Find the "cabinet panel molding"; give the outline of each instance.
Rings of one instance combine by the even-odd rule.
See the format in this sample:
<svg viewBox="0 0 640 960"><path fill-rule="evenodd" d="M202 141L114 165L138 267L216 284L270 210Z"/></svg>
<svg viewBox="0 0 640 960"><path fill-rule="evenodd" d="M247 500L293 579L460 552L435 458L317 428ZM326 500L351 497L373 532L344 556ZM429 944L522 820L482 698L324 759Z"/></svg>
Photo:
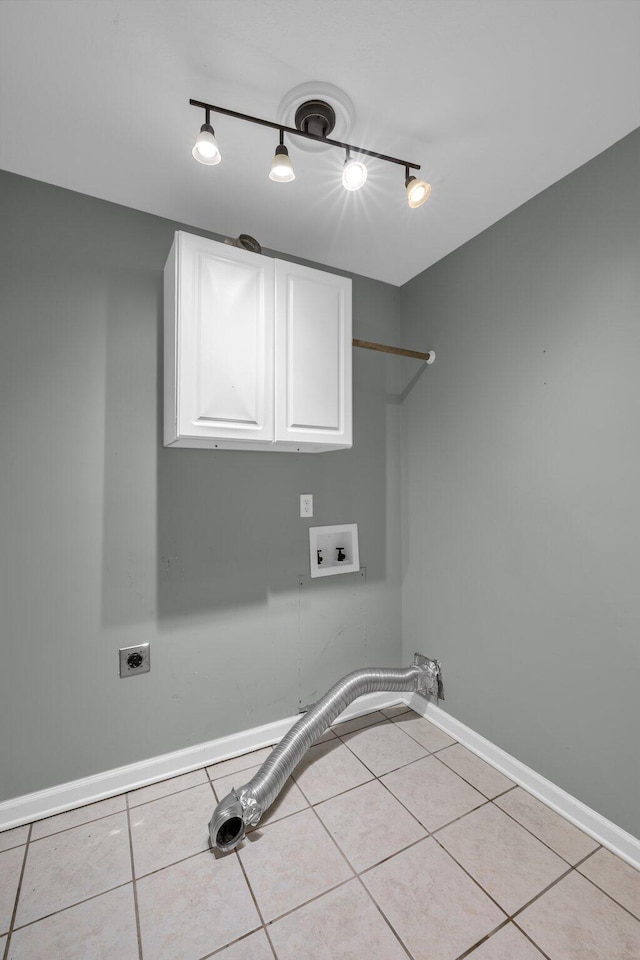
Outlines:
<svg viewBox="0 0 640 960"><path fill-rule="evenodd" d="M164 272L165 326L165 397L164 440L165 446L312 452L351 446L351 280L275 259L181 231L176 233Z"/></svg>
<svg viewBox="0 0 640 960"><path fill-rule="evenodd" d="M275 383L276 437L277 441L324 443L342 446L351 446L351 280L288 262L276 261L276 379Z"/></svg>

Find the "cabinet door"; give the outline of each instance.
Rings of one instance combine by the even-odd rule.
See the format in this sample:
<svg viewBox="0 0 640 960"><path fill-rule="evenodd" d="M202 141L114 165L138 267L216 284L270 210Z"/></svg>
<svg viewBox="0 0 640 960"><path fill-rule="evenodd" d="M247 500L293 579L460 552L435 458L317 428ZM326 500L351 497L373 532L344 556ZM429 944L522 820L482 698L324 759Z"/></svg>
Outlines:
<svg viewBox="0 0 640 960"><path fill-rule="evenodd" d="M225 441L273 442L274 261L241 249L185 233L177 235L178 274L176 358L177 396L176 416L178 438L197 439L193 445L224 446Z"/></svg>
<svg viewBox="0 0 640 960"><path fill-rule="evenodd" d="M351 280L288 262L276 261L276 331L275 428L276 443L311 444L317 449L350 447L352 442L351 389Z"/></svg>

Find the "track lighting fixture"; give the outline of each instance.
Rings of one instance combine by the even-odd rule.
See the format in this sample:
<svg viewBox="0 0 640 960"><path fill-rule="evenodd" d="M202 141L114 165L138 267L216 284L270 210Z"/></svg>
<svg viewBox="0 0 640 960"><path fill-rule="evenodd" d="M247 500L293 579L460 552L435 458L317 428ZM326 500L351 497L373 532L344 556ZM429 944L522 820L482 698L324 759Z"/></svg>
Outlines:
<svg viewBox="0 0 640 960"><path fill-rule="evenodd" d="M301 105L296 112L296 127L290 127L203 102L191 99L190 104L205 111L205 122L201 128L192 151L194 158L203 164L214 165L220 162L221 156L210 121L210 111L216 112L251 123L279 130L280 140L271 164L269 179L278 182L289 182L295 179L293 165L284 142L284 132L326 145L338 147L347 151L342 173L342 183L346 190L353 191L360 189L366 183L368 171L363 161L351 158L350 151L405 167L405 187L409 208L421 207L430 196L432 189L430 184L418 178L410 172L420 170L420 165L329 138L335 122L335 112L330 105L321 100L312 100Z"/></svg>
<svg viewBox="0 0 640 960"><path fill-rule="evenodd" d="M288 150L284 144L284 135L282 129L280 132L280 141L277 147L272 161L269 175L269 179L276 182L289 182L295 179L295 174L291 160L288 154Z"/></svg>
<svg viewBox="0 0 640 960"><path fill-rule="evenodd" d="M405 184L407 199L409 207L413 209L421 206L428 200L432 190L432 185L409 174L409 168L407 165Z"/></svg>
<svg viewBox="0 0 640 960"><path fill-rule="evenodd" d="M349 191L354 191L360 189L366 182L368 173L367 168L363 162L351 158L349 148L346 149L346 157L343 168L342 179L343 186Z"/></svg>
<svg viewBox="0 0 640 960"><path fill-rule="evenodd" d="M213 128L210 123L210 111L206 108L206 118L205 122L201 127L192 150L192 156L199 162L206 165L215 165L220 162L221 156L215 136Z"/></svg>

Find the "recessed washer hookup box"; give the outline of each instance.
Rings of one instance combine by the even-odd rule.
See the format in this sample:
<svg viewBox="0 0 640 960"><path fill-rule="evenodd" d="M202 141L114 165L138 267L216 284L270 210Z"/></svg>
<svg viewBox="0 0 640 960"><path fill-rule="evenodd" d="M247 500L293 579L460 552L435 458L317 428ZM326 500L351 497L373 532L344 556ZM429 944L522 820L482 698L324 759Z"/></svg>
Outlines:
<svg viewBox="0 0 640 960"><path fill-rule="evenodd" d="M359 571L358 527L356 523L309 528L310 558L310 574L312 578L328 576Z"/></svg>

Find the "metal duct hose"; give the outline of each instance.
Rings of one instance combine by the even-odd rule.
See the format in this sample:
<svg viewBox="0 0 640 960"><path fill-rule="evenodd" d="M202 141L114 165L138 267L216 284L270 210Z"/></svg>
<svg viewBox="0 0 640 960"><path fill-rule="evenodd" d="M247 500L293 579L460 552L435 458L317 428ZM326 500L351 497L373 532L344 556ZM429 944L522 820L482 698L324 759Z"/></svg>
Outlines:
<svg viewBox="0 0 640 960"><path fill-rule="evenodd" d="M239 844L245 835L245 827L256 825L281 791L292 772L312 745L353 700L365 694L380 691L416 692L444 699L440 663L415 653L413 665L405 669L379 668L362 669L349 674L340 680L295 723L250 781L238 789L233 789L215 808L209 827L211 846L222 851L229 851Z"/></svg>

